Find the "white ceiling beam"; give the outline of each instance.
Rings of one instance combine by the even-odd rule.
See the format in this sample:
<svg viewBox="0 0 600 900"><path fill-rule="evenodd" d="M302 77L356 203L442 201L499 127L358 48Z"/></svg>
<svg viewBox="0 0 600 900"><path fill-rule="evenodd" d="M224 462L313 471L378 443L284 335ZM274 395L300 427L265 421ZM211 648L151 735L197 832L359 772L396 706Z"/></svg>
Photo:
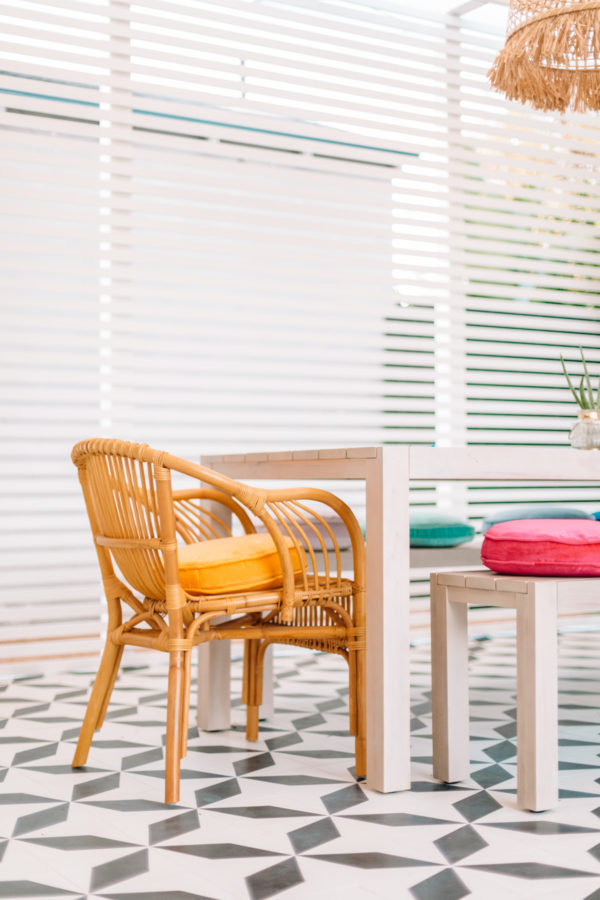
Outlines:
<svg viewBox="0 0 600 900"><path fill-rule="evenodd" d="M487 4L490 0L466 0L462 4L450 10L450 14L457 15L462 15ZM500 5L508 5L509 0L491 0L491 2L494 2Z"/></svg>

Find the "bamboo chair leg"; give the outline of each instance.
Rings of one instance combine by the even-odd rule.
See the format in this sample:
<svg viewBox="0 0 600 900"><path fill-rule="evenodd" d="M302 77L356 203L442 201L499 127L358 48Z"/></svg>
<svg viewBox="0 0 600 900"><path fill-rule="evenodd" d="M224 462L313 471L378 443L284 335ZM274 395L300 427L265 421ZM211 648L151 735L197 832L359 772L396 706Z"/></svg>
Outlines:
<svg viewBox="0 0 600 900"><path fill-rule="evenodd" d="M242 683L241 701L243 705L248 705L249 690L250 666L251 647L254 642L250 640L244 640L243 666Z"/></svg>
<svg viewBox="0 0 600 900"><path fill-rule="evenodd" d="M113 690L118 674L124 650L124 645L119 645L117 654L114 663L112 673L106 688L104 698L96 726L96 730L99 730L103 725Z"/></svg>
<svg viewBox="0 0 600 900"><path fill-rule="evenodd" d="M366 743L367 739L366 722L366 683L365 674L366 650L357 650L350 654L355 656L356 684L356 725L355 748L355 767L356 777L366 777Z"/></svg>
<svg viewBox="0 0 600 900"><path fill-rule="evenodd" d="M348 655L349 681L349 733L355 736L357 735L357 676L356 653L351 651Z"/></svg>
<svg viewBox="0 0 600 900"><path fill-rule="evenodd" d="M191 683L191 673L192 651L189 650L184 653L184 678L182 702L181 730L180 753L180 758L184 758L187 754L187 748L189 724L189 711Z"/></svg>
<svg viewBox="0 0 600 900"><path fill-rule="evenodd" d="M246 733L246 741L257 741L259 732L259 706L254 705L252 706L247 706Z"/></svg>
<svg viewBox="0 0 600 900"><path fill-rule="evenodd" d="M165 748L165 803L170 804L179 801L180 766L182 739L181 732L182 720L183 692L185 685L185 669L184 653L180 651L172 651L170 655L168 685L167 714L167 722Z"/></svg>
<svg viewBox="0 0 600 900"><path fill-rule="evenodd" d="M117 676L123 652L123 645L115 645L109 636L106 642L87 707L72 763L73 768L82 767L86 762L94 733L103 723L106 712Z"/></svg>
<svg viewBox="0 0 600 900"><path fill-rule="evenodd" d="M244 659L245 701L247 707L246 730L246 740L251 741L257 741L259 731L259 712L262 699L262 664L266 647L261 640L255 639L246 642Z"/></svg>

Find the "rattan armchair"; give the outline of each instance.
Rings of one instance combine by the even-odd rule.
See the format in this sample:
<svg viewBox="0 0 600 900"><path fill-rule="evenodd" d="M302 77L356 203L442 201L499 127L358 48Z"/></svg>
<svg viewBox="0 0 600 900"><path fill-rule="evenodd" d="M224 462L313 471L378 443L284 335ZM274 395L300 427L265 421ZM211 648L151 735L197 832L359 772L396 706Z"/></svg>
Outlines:
<svg viewBox="0 0 600 900"><path fill-rule="evenodd" d="M146 445L107 439L93 439L76 444L71 456L78 469L108 605L108 626L105 646L84 719L72 765L77 768L85 764L94 733L103 723L125 644L168 652L169 662L165 758L165 802L174 804L179 798L180 759L186 754L192 648L202 642L223 639L244 639L243 700L247 707L246 737L251 741L258 738L258 715L262 697L262 668L265 649L272 642L292 644L342 655L349 664L350 732L355 735L355 767L357 776L365 775L365 557L363 536L353 513L340 499L323 490L304 488L276 490L256 489ZM181 556L199 548L208 559L219 551L239 548L241 540L258 541L257 527L274 551L275 573L266 587L241 582L220 592L182 585ZM332 512L343 522L351 542L353 570L349 578L342 575L340 549L329 521ZM172 472L191 478L189 489L173 491ZM228 523L232 518L245 537L232 537ZM222 507L222 517L214 512Z"/></svg>

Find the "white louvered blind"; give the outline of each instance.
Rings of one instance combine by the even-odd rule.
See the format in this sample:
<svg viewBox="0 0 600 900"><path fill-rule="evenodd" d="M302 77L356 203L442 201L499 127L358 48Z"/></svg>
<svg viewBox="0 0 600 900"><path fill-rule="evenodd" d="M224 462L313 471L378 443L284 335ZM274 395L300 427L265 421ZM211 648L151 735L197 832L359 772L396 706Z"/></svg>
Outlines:
<svg viewBox="0 0 600 900"><path fill-rule="evenodd" d="M77 480L68 449L81 435L100 432L103 339L99 293L99 234L100 204L98 103L101 83L107 76L108 39L99 15L100 3L31 4L25 2L3 6L0 15L1 54L0 95L0 276L3 326L0 332L1 401L0 608L0 669L19 672L49 667L60 657L61 665L75 664L97 651L100 628L98 576Z"/></svg>
<svg viewBox="0 0 600 900"><path fill-rule="evenodd" d="M404 68L398 66L398 27L356 7L326 3L219 3L141 2L132 6L129 27L115 19L115 38L128 42L122 70L112 81L110 94L112 151L108 173L124 200L119 255L113 255L114 420L128 430L143 430L153 444L174 443L184 455L215 451L380 442L401 422L404 440L433 440L432 390L423 388L420 364L431 348L433 319L430 308L405 336L384 344L385 316L396 304L392 263L393 180L422 149L413 129L397 135L398 115L435 121L439 111L421 113L425 94L398 100ZM392 356L401 378L397 383L384 368Z"/></svg>
<svg viewBox="0 0 600 900"><path fill-rule="evenodd" d="M593 149L595 122L553 123L490 96L483 80L499 38L392 4L297 0L141 0L55 0L22 3L1 6L2 252L3 342L2 573L0 668L25 671L93 653L99 633L96 566L69 449L77 439L101 433L142 440L194 459L202 453L401 441L419 443L504 440L512 425L530 442L544 442L544 422L562 442L572 410L555 366L559 346L577 347L580 328L594 360L594 301L565 291L592 278L596 212L586 153ZM449 499L430 487L414 493L420 504ZM474 493L473 515L495 495ZM552 213L540 201L552 193Z"/></svg>
<svg viewBox="0 0 600 900"><path fill-rule="evenodd" d="M600 129L593 115L547 115L507 102L489 88L486 73L502 41L472 29L464 21L461 28L450 28L460 66L449 70L449 95L451 106L451 139L449 173L451 195L450 254L451 302L447 328L452 349L452 385L464 385L450 420L450 443L533 445L565 445L577 411L561 371L559 357L562 352L572 372L582 373L578 347L582 345L592 371L598 374L600 361L600 285L599 242L600 194L597 183ZM585 486L538 485L495 488L472 487L468 492L469 513L475 519L511 502L547 503L568 502L592 511L600 508L600 496Z"/></svg>
<svg viewBox="0 0 600 900"><path fill-rule="evenodd" d="M446 291L436 309L436 440L437 444L566 445L576 409L560 369L559 356L562 351L572 372L581 373L578 348L582 345L593 372L598 373L600 361L600 314L598 246L599 197L597 179L600 130L593 116L540 114L518 104L510 104L489 89L486 74L504 38L473 26L466 18L448 24L448 153L432 157L430 184L425 205L415 214L423 235L436 244L438 265L447 276ZM520 484L509 485L443 485L436 490L438 505L467 514L476 526L485 515L512 505L564 503L592 511L600 509L600 494L586 485ZM411 620L415 639L427 633L429 601L428 570L413 571ZM514 630L514 616L499 610L479 610L469 619L475 634ZM421 159L412 161L402 177L418 170ZM475 556L467 564L478 564Z"/></svg>
<svg viewBox="0 0 600 900"><path fill-rule="evenodd" d="M176 446L182 455L212 452L377 443L394 439L431 443L435 437L433 328L434 312L429 296L421 311L405 310L402 335L391 333L398 303L417 283L394 254L396 194L405 165L422 153L423 130L430 130L438 143L443 130L437 97L443 84L443 28L408 16L398 23L352 4L310 3L210 3L196 4L142 2L133 6L127 33L116 19L116 36L128 42L119 76L111 84L112 155L107 171L122 197L124 221L118 224L119 256L113 255L114 404L112 414L118 433L144 433L151 444ZM398 41L405 48L433 32L431 75L399 101L399 88L415 79L415 60L398 64ZM362 489L336 486L360 508Z"/></svg>

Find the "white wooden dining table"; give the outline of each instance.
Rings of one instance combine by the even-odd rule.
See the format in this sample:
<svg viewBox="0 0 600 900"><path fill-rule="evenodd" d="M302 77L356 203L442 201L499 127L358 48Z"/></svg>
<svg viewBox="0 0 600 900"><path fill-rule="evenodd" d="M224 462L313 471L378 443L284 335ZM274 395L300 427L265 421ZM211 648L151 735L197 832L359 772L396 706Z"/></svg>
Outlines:
<svg viewBox="0 0 600 900"><path fill-rule="evenodd" d="M410 710L409 625L410 584L409 544L409 490L412 482L574 482L587 485L600 482L600 453L563 448L504 446L434 447L404 445L379 446L202 456L202 464L238 480L292 480L297 483L322 479L364 481L366 489L367 572L367 787L384 793L410 789ZM210 731L230 727L229 652L226 641L200 646L199 670L198 725Z"/></svg>

